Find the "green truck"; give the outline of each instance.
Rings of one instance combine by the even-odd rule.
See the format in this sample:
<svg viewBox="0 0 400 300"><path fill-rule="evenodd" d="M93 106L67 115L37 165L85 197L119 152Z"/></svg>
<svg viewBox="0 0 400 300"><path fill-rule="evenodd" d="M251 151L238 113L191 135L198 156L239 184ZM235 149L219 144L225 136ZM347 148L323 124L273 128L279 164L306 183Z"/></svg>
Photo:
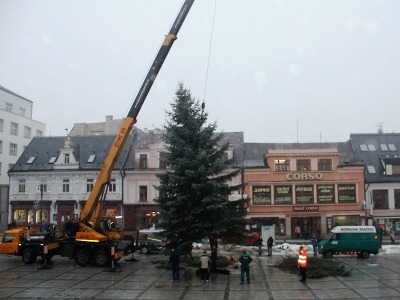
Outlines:
<svg viewBox="0 0 400 300"><path fill-rule="evenodd" d="M334 255L344 254L357 255L361 258L369 258L371 253L376 255L382 247L382 232L380 229L373 226L335 226L325 240L318 242L318 253L329 259Z"/></svg>

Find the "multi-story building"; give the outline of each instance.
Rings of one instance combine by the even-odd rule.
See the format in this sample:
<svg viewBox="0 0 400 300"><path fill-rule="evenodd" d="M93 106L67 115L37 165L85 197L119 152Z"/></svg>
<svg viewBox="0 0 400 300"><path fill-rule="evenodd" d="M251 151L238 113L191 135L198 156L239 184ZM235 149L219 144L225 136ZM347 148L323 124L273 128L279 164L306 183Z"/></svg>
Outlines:
<svg viewBox="0 0 400 300"><path fill-rule="evenodd" d="M312 236L323 236L332 228L337 225L359 225L366 224L365 212L363 207L364 199L364 166L355 161L349 142L340 143L275 144L245 143L244 180L246 187L246 192L250 197L250 203L248 217L253 227L268 225L275 227L275 234L281 238L308 238Z"/></svg>
<svg viewBox="0 0 400 300"><path fill-rule="evenodd" d="M84 136L50 137L34 138L10 171L10 219L15 219L18 224L39 224L51 222L61 227L67 220L78 217L87 199L115 136L99 135ZM159 184L159 180L156 175L167 170L168 166L164 158L165 148L161 134L158 130L146 132L134 130L127 141L118 159L113 171L105 205L106 209L116 209L117 213L123 216L124 226L128 234L141 226L150 227L158 222L158 192L156 188ZM222 142L229 142L230 146L227 152L227 157L235 160L234 168L241 166L243 155L243 133L224 133ZM239 176L231 182L236 185L241 183L241 177Z"/></svg>
<svg viewBox="0 0 400 300"><path fill-rule="evenodd" d="M366 200L365 207L367 215L372 219L376 225L384 225L387 231L393 227L396 233L400 233L400 134L391 134L378 133L374 134L350 134L350 143L357 160L362 161L366 168L365 177L365 182Z"/></svg>
<svg viewBox="0 0 400 300"><path fill-rule="evenodd" d="M10 168L15 164L18 158L22 153L33 137L45 135L46 125L32 119L33 102L1 86L0 87L0 187L1 191L0 206L0 229L3 230L7 227L9 206L8 205L8 193L9 177L7 173Z"/></svg>
<svg viewBox="0 0 400 300"><path fill-rule="evenodd" d="M166 150L160 130L155 131L138 132L132 146L132 150L128 159L125 165L126 176L125 185L126 183L124 202L124 208L125 216L129 216L129 218L125 217L125 228L136 229L141 226L149 227L159 222L158 206L157 199L159 195L158 191L156 187L161 183L156 175L162 173L169 169L165 159ZM241 168L243 161L243 133L239 132L223 133L221 141L221 144L230 143L225 156L229 159L233 158L234 162L231 168ZM240 185L242 182L242 177L240 173L238 176L232 179L231 185ZM239 194L230 195L230 200L235 200ZM227 170L228 172L233 170Z"/></svg>
<svg viewBox="0 0 400 300"><path fill-rule="evenodd" d="M15 219L16 223L21 225L30 224L37 225L50 222L62 227L67 220L77 218L87 199L93 187L98 174L104 162L111 144L115 137L103 135L104 136L48 137L35 137L9 172L10 178L10 186L9 197L11 209L10 214L10 219ZM134 135L131 135L117 160L113 170L105 204L105 209L115 209L118 214L123 214L123 205L122 172L124 163L128 155Z"/></svg>

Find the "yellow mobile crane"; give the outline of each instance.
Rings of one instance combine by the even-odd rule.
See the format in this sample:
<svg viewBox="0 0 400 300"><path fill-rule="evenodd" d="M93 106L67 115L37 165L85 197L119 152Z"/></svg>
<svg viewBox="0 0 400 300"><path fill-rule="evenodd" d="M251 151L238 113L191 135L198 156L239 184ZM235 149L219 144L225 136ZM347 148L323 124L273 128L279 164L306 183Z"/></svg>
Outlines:
<svg viewBox="0 0 400 300"><path fill-rule="evenodd" d="M117 222L114 213L108 213L102 217L104 204L113 169L118 157L128 138L137 119L138 114L174 42L181 27L195 0L185 0L185 1L149 70L129 112L127 116L123 121L110 148L107 156L87 201L80 215L79 220L71 220L66 223L64 230L68 238L56 239L53 231L46 233L30 233L28 228L5 232L3 240L0 244L0 253L17 255L22 256L23 261L28 264L35 262L37 256L51 257L55 254L72 258L81 266L85 266L92 262L99 266L105 266L109 263L111 258L118 260L132 251L132 242L124 239L123 231L116 226Z"/></svg>
<svg viewBox="0 0 400 300"><path fill-rule="evenodd" d="M165 38L157 55L150 68L127 116L123 121L113 142L93 188L86 203L80 215L78 226L72 224L72 228L76 228L75 236L74 255L75 259L78 264L83 266L88 264L92 260L99 265L104 265L107 261L112 247L114 247L116 260L129 252L130 247L122 240L124 234L116 229L116 221L114 216L101 217L105 198L108 188L112 171L116 161L137 119L138 114L170 50L185 19L189 12L194 0L186 0L176 18L168 34Z"/></svg>

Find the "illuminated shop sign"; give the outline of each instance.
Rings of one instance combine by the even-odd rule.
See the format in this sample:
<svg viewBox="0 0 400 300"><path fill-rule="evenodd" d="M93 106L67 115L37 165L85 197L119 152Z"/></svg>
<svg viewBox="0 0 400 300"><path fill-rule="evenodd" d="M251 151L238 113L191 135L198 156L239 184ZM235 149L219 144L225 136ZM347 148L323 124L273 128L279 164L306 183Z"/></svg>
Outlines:
<svg viewBox="0 0 400 300"><path fill-rule="evenodd" d="M292 186L290 185L277 185L275 186L274 187L274 196L275 204L292 204Z"/></svg>
<svg viewBox="0 0 400 300"><path fill-rule="evenodd" d="M289 181L296 180L321 180L323 177L322 173L291 173L286 175L286 179Z"/></svg>
<svg viewBox="0 0 400 300"><path fill-rule="evenodd" d="M301 204L314 203L314 186L312 185L297 185L295 188L295 194L296 204Z"/></svg>
<svg viewBox="0 0 400 300"><path fill-rule="evenodd" d="M295 206L293 207L293 211L319 211L319 207L315 205L311 206Z"/></svg>
<svg viewBox="0 0 400 300"><path fill-rule="evenodd" d="M271 204L271 186L254 186L253 189L252 197L253 205L266 205Z"/></svg>
<svg viewBox="0 0 400 300"><path fill-rule="evenodd" d="M335 201L335 185L333 184L320 184L322 185L317 185L317 201L320 203L334 203Z"/></svg>

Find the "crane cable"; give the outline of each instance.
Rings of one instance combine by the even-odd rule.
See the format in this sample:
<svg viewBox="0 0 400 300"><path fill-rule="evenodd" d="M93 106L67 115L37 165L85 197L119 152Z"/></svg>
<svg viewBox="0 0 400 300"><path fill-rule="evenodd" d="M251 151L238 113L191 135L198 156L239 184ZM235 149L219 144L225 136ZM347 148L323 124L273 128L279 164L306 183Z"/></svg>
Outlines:
<svg viewBox="0 0 400 300"><path fill-rule="evenodd" d="M213 18L211 31L211 35L209 49L208 60L207 65L205 82L203 98L202 107L202 111L204 111L205 105L205 98L207 87L208 77L210 61L212 45L213 35L215 21L216 9L217 4L217 0L215 0L214 13Z"/></svg>

